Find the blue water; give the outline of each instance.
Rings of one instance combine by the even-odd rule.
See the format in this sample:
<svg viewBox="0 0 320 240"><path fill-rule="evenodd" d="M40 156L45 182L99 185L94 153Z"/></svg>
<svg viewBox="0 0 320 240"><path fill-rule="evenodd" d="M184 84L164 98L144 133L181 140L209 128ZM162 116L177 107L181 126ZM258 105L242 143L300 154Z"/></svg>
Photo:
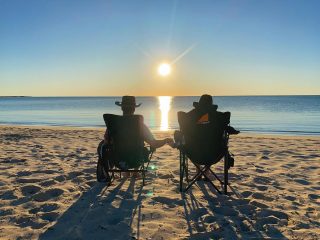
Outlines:
<svg viewBox="0 0 320 240"><path fill-rule="evenodd" d="M320 96L230 96L226 97L215 97L214 101L219 107L219 111L229 111L232 113L231 122L232 126L244 132L269 133L299 135L320 135ZM104 123L102 117L102 113L108 113L121 114L120 108L113 103L116 101L121 101L121 97L26 97L20 98L6 97L0 99L0 124L37 125L69 126L90 127L104 127ZM143 103L141 107L137 108L136 113L144 115L145 122L152 130L159 130L161 123L161 112L159 109L159 101L157 97L138 97L136 102ZM171 108L168 115L168 125L169 129L177 129L178 125L176 115L177 111L189 111L192 107L193 101L198 101L199 97L172 97Z"/></svg>

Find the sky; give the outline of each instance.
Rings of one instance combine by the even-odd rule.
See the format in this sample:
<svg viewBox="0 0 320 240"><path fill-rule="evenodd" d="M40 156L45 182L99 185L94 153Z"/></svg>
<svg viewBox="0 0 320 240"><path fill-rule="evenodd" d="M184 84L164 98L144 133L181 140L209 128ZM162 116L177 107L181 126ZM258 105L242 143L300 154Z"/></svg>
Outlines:
<svg viewBox="0 0 320 240"><path fill-rule="evenodd" d="M320 0L235 0L231 1L211 0L160 0L130 0L126 1L90 0L0 0L0 96L109 96L132 95L141 96L164 95L199 95L206 93L216 95L291 95L320 94ZM172 65L172 73L164 78L157 73L157 67L162 61Z"/></svg>

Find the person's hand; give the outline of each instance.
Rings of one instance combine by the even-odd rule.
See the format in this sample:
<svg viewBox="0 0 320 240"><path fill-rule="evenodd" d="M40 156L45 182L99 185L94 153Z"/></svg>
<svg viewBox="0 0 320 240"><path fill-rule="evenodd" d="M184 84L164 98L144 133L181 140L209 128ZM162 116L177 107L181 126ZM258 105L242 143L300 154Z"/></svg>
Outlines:
<svg viewBox="0 0 320 240"><path fill-rule="evenodd" d="M166 138L166 142L170 147L174 148L175 146L174 140L171 138Z"/></svg>

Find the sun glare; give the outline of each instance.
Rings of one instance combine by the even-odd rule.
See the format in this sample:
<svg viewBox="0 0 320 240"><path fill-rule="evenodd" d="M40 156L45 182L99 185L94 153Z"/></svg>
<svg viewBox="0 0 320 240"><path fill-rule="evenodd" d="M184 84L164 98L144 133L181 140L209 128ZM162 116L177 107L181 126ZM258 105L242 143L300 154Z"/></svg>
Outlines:
<svg viewBox="0 0 320 240"><path fill-rule="evenodd" d="M169 123L168 125L169 119L169 112L171 107L171 103L172 97L168 96L160 96L158 97L159 101L159 108L161 112L161 121L160 130L163 131L167 131L169 128Z"/></svg>
<svg viewBox="0 0 320 240"><path fill-rule="evenodd" d="M167 63L163 63L159 65L158 69L158 73L162 76L168 76L171 72L171 66Z"/></svg>

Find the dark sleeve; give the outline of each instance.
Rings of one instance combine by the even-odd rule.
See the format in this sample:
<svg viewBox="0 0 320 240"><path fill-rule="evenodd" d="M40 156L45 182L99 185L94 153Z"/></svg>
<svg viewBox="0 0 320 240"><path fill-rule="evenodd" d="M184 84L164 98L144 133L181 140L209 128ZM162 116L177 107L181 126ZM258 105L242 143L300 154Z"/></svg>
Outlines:
<svg viewBox="0 0 320 240"><path fill-rule="evenodd" d="M144 141L149 142L154 141L155 139L149 128L144 124L143 125L143 129Z"/></svg>

